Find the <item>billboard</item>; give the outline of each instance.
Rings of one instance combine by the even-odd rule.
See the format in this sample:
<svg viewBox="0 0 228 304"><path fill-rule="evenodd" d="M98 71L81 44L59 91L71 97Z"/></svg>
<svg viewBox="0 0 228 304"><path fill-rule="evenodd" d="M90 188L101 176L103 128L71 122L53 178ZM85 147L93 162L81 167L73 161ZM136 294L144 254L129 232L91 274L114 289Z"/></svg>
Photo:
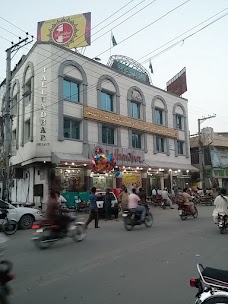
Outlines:
<svg viewBox="0 0 228 304"><path fill-rule="evenodd" d="M186 68L183 68L182 70L169 81L168 81L166 85L167 87L167 91L177 95L180 96L187 91L186 73Z"/></svg>
<svg viewBox="0 0 228 304"><path fill-rule="evenodd" d="M130 67L127 65L116 60L114 60L112 65L111 67L117 70L119 70L123 73L137 79L138 80L148 83L150 83L150 82L149 78L147 74L137 70L134 68Z"/></svg>
<svg viewBox="0 0 228 304"><path fill-rule="evenodd" d="M83 47L87 46L91 44L91 12L88 13L80 14L54 19L38 22L37 35L37 40L45 42L53 42L59 45L72 49L72 48Z"/></svg>

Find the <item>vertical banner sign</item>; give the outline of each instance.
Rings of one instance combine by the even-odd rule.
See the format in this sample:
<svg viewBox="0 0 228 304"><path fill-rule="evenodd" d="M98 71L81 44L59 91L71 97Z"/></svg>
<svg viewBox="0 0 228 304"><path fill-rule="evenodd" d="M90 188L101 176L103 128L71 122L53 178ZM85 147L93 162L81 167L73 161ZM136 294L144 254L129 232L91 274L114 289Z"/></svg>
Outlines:
<svg viewBox="0 0 228 304"><path fill-rule="evenodd" d="M37 35L37 40L47 42L53 42L57 44L71 49L79 47L85 47L91 44L91 14L89 11L88 13L80 14L54 19L38 22Z"/></svg>
<svg viewBox="0 0 228 304"><path fill-rule="evenodd" d="M41 81L41 105L39 117L39 123L40 121L38 139L37 146L50 146L50 144L51 143L47 142L47 93L46 91L47 87L46 68L47 67L44 67L42 72Z"/></svg>

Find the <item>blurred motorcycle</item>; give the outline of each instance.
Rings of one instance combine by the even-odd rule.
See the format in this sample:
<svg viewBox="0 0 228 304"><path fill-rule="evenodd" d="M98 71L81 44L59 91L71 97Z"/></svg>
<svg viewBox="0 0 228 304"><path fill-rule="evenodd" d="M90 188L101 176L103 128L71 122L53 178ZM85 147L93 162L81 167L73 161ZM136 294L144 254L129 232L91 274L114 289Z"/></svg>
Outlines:
<svg viewBox="0 0 228 304"><path fill-rule="evenodd" d="M0 303L3 304L9 304L10 287L9 288L8 282L9 282L15 278L15 276L12 272L12 270L13 266L11 262L7 260L1 260L0 263ZM7 243L7 239L2 235L0 235L0 253L2 256Z"/></svg>
<svg viewBox="0 0 228 304"><path fill-rule="evenodd" d="M197 269L199 274L199 278L195 279L196 278L190 278L190 286L199 289L196 295L196 299L195 304L217 304L219 303L224 304L228 304L228 271L217 269L212 268L208 267L204 268L201 264L197 264Z"/></svg>

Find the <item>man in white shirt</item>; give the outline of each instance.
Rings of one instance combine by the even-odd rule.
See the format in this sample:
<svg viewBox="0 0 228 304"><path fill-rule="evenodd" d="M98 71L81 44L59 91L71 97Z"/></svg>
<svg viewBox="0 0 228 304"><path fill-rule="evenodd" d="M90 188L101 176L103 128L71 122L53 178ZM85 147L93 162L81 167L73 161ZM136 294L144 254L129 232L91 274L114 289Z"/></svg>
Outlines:
<svg viewBox="0 0 228 304"><path fill-rule="evenodd" d="M137 212L142 212L141 215L141 221L144 222L146 214L146 208L144 206L140 205L137 204L140 202L140 198L139 197L136 193L136 189L134 188L133 187L132 192L128 197L128 208L131 209L136 209Z"/></svg>
<svg viewBox="0 0 228 304"><path fill-rule="evenodd" d="M152 190L152 195L153 197L157 195L157 190L156 192L155 186Z"/></svg>
<svg viewBox="0 0 228 304"><path fill-rule="evenodd" d="M169 197L167 189L168 188L164 188L162 191L162 196L163 200L166 200L172 210L173 208L174 210L171 199Z"/></svg>
<svg viewBox="0 0 228 304"><path fill-rule="evenodd" d="M217 224L218 218L218 214L224 214L228 215L228 198L226 196L226 189L221 189L220 193L221 194L217 196L214 202L215 208L212 215L214 220L215 224Z"/></svg>
<svg viewBox="0 0 228 304"><path fill-rule="evenodd" d="M157 194L158 195L162 195L162 190L159 188L158 187Z"/></svg>

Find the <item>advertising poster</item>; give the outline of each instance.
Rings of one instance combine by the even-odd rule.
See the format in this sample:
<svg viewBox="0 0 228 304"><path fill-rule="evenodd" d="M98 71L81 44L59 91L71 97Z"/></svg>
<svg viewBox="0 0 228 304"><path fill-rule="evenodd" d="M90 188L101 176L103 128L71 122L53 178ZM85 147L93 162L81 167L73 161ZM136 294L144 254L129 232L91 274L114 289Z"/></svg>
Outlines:
<svg viewBox="0 0 228 304"><path fill-rule="evenodd" d="M91 12L88 13L80 14L64 17L49 20L38 22L37 35L37 40L44 42L53 42L59 45L61 45L70 49L80 47L85 47L91 44Z"/></svg>
<svg viewBox="0 0 228 304"><path fill-rule="evenodd" d="M140 173L123 173L122 176L122 184L125 185L129 192L133 187L136 188L140 187L142 186L142 182L141 175Z"/></svg>

